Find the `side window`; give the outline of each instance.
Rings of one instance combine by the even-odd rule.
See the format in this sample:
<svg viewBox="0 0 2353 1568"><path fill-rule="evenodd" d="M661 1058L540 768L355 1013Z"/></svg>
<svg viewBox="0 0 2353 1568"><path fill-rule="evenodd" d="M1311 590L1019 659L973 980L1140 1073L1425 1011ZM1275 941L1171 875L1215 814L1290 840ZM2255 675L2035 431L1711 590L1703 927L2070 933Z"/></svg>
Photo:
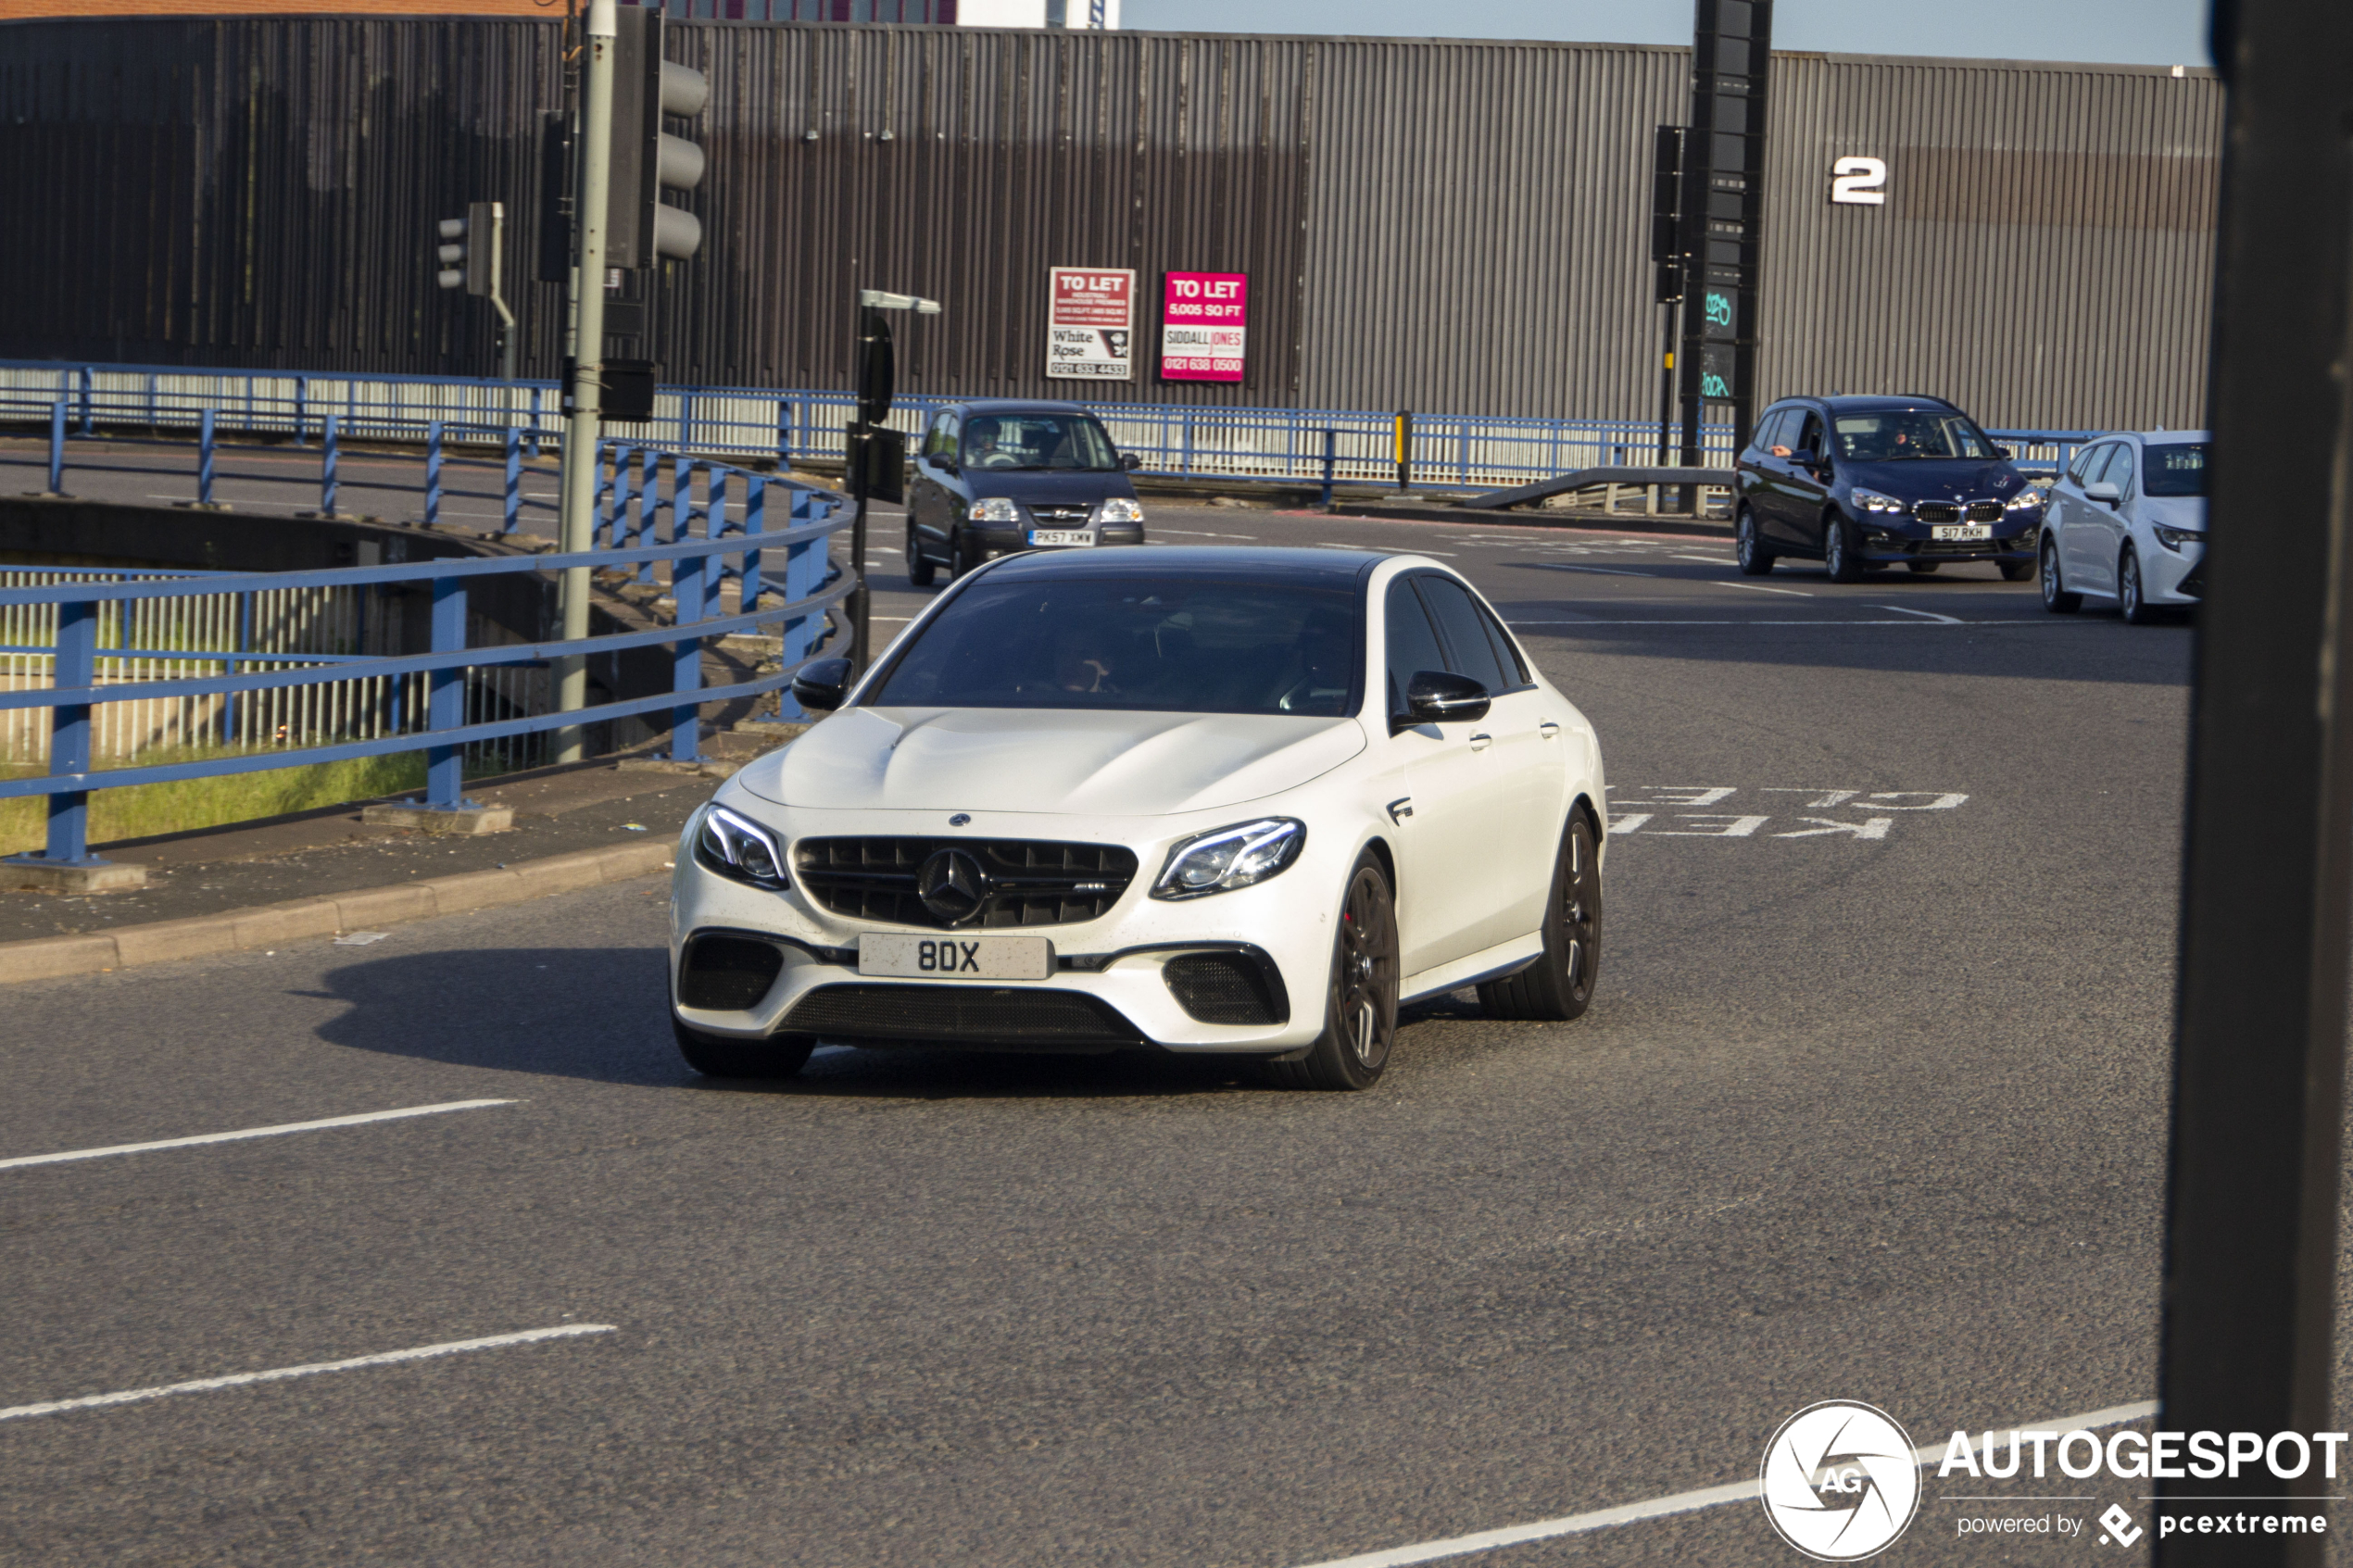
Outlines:
<svg viewBox="0 0 2353 1568"><path fill-rule="evenodd" d="M2087 485L2100 481L2108 465L2119 448L2116 444L2101 444L2091 448L2088 460L2083 464L2079 483Z"/></svg>
<svg viewBox="0 0 2353 1568"><path fill-rule="evenodd" d="M1524 687L1532 684L1532 676L1526 660L1516 642L1484 602L1474 597L1473 603L1487 629L1504 667L1517 675L1514 685Z"/></svg>
<svg viewBox="0 0 2353 1568"><path fill-rule="evenodd" d="M1386 601L1386 664L1389 684L1388 709L1391 714L1404 711L1404 694L1414 674L1423 671L1447 669L1445 658L1432 625L1408 577L1399 577L1389 585Z"/></svg>
<svg viewBox="0 0 2353 1568"><path fill-rule="evenodd" d="M928 429L921 449L924 458L936 460L952 454L952 445L949 433L951 423L950 416L944 412L935 416Z"/></svg>
<svg viewBox="0 0 2353 1568"><path fill-rule="evenodd" d="M1789 444L1794 451L1810 451L1816 455L1818 460L1827 456L1826 440L1822 420L1818 414L1809 410L1805 413L1803 425L1797 440Z"/></svg>
<svg viewBox="0 0 2353 1568"><path fill-rule="evenodd" d="M2114 455L2102 476L2105 481L2117 486L2121 499L2129 500L2132 496L2135 468L2133 450L2129 442L2120 442L2115 445Z"/></svg>
<svg viewBox="0 0 2353 1568"><path fill-rule="evenodd" d="M2095 459L2102 455L2102 449L2096 443L2081 447L2073 456L2067 470L2068 478L2080 485L2088 482L2090 467Z"/></svg>
<svg viewBox="0 0 2353 1568"><path fill-rule="evenodd" d="M1775 446L1787 445L1780 433L1791 419L1793 410L1782 408L1770 410L1760 423L1755 438L1755 447L1769 455Z"/></svg>
<svg viewBox="0 0 2353 1568"><path fill-rule="evenodd" d="M1478 608L1466 591L1451 580L1432 575L1419 578L1416 583L1441 633L1450 656L1447 669L1478 682L1491 693L1505 692L1517 684L1505 675Z"/></svg>

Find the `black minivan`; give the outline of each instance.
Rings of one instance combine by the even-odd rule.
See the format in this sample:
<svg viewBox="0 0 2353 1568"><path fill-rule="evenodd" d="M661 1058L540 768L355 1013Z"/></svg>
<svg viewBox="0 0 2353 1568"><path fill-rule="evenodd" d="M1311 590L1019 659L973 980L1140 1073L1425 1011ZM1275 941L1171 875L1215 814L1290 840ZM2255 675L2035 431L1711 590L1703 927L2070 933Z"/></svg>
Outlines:
<svg viewBox="0 0 2353 1568"><path fill-rule="evenodd" d="M912 477L907 492L906 560L911 583L926 586L944 564L951 580L994 555L1034 549L1143 544L1143 517L1128 471L1141 466L1139 458L1119 454L1101 422L1075 403L975 400L945 405L936 412L912 459Z"/></svg>
<svg viewBox="0 0 2353 1568"><path fill-rule="evenodd" d="M1946 562L1994 561L2007 582L2033 577L2045 499L2010 463L2010 449L1997 445L1956 405L1931 396L1844 396L1784 398L1759 417L1752 441L1735 461L1735 546L1740 571L1764 576L1781 556L1823 559L1831 580L1846 583L1900 561L1915 573L1931 573Z"/></svg>

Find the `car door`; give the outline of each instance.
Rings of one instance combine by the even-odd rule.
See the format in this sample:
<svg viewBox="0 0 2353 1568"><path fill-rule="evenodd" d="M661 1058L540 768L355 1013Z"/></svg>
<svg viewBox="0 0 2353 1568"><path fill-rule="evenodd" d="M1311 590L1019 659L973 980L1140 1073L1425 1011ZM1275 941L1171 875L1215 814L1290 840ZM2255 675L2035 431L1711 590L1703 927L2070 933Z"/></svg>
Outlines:
<svg viewBox="0 0 2353 1568"><path fill-rule="evenodd" d="M1477 906L1471 912L1467 950L1476 951L1537 929L1549 888L1560 819L1553 808L1556 770L1546 768L1556 746L1541 727L1550 719L1515 646L1468 590L1453 578L1431 573L1413 580L1444 642L1450 671L1479 682L1493 696L1488 715L1469 728L1468 746L1486 756L1493 813L1486 824L1484 859L1476 863Z"/></svg>
<svg viewBox="0 0 2353 1568"><path fill-rule="evenodd" d="M2120 557L2129 537L2129 515L2137 493L2137 444L2128 440L2116 443L2116 450L2101 479L2118 488L2118 499L2108 503L2090 503L2086 515L2095 521L2098 554L2105 566L2107 592L2120 592Z"/></svg>
<svg viewBox="0 0 2353 1568"><path fill-rule="evenodd" d="M1748 505L1761 538L1774 536L1775 513L1787 468L1786 458L1776 455L1775 447L1787 447L1780 433L1796 419L1795 409L1780 408L1768 410L1760 420L1751 446L1738 460L1742 498Z"/></svg>
<svg viewBox="0 0 2353 1568"><path fill-rule="evenodd" d="M2066 586L2072 590L2106 593L2112 590L2109 570L2111 562L2106 548L2107 533L2102 521L2106 508L2082 494L2090 486L2102 482L2121 444L2104 442L2092 449L2070 501L2060 540Z"/></svg>
<svg viewBox="0 0 2353 1568"><path fill-rule="evenodd" d="M1832 469L1829 429L1819 411L1806 409L1788 466L1789 479L1785 493L1788 510L1788 536L1807 549L1818 552L1824 548L1823 518L1831 492L1829 477ZM1799 459L1810 456L1812 461L1802 464Z"/></svg>
<svg viewBox="0 0 2353 1568"><path fill-rule="evenodd" d="M939 511L939 480L936 471L936 460L941 449L943 429L951 417L944 410L934 415L916 448L905 505L911 533L917 536L926 554L936 554L930 543L937 535L936 519Z"/></svg>
<svg viewBox="0 0 2353 1568"><path fill-rule="evenodd" d="M962 477L957 460L961 421L957 410L941 409L927 433L918 468L921 478L921 510L910 510L915 528L923 537L923 548L933 559L948 560L947 541L963 509L961 499Z"/></svg>
<svg viewBox="0 0 2353 1568"><path fill-rule="evenodd" d="M2078 448L2053 482L2047 494L2044 528L2049 547L2058 553L2063 572L2068 563L2066 535L2072 520L2078 515L2082 502L2081 488L2083 476L2095 459L2105 460L2096 443Z"/></svg>
<svg viewBox="0 0 2353 1568"><path fill-rule="evenodd" d="M1486 911L1485 886L1476 871L1497 858L1495 825L1501 806L1491 728L1482 721L1392 726L1387 741L1401 797L1388 804L1398 866L1397 910L1403 970L1408 977L1478 951L1477 931ZM1448 656L1410 574L1392 579L1384 596L1384 665L1389 714L1403 715L1410 681L1417 671L1449 670Z"/></svg>

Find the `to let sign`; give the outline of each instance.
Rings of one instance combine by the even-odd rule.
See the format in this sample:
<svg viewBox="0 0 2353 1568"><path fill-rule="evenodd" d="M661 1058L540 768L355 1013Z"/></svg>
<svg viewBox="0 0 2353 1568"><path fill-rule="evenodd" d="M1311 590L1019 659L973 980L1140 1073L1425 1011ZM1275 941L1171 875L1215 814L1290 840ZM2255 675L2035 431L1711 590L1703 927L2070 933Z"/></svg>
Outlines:
<svg viewBox="0 0 2353 1568"><path fill-rule="evenodd" d="M1235 383L1243 381L1247 311L1247 275L1173 271L1164 275L1161 373L1163 379Z"/></svg>
<svg viewBox="0 0 2353 1568"><path fill-rule="evenodd" d="M1050 335L1047 374L1051 379L1132 380L1135 278L1133 270L1053 267L1050 271Z"/></svg>

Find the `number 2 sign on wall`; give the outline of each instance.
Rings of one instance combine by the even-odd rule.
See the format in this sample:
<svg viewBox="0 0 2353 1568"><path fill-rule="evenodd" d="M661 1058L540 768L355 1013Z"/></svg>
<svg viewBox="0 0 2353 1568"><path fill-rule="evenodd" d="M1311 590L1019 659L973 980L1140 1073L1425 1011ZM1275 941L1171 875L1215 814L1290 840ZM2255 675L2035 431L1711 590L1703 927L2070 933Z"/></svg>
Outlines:
<svg viewBox="0 0 2353 1568"><path fill-rule="evenodd" d="M1883 205L1886 197L1887 163L1881 158L1856 156L1840 157L1833 161L1829 200L1834 205Z"/></svg>

